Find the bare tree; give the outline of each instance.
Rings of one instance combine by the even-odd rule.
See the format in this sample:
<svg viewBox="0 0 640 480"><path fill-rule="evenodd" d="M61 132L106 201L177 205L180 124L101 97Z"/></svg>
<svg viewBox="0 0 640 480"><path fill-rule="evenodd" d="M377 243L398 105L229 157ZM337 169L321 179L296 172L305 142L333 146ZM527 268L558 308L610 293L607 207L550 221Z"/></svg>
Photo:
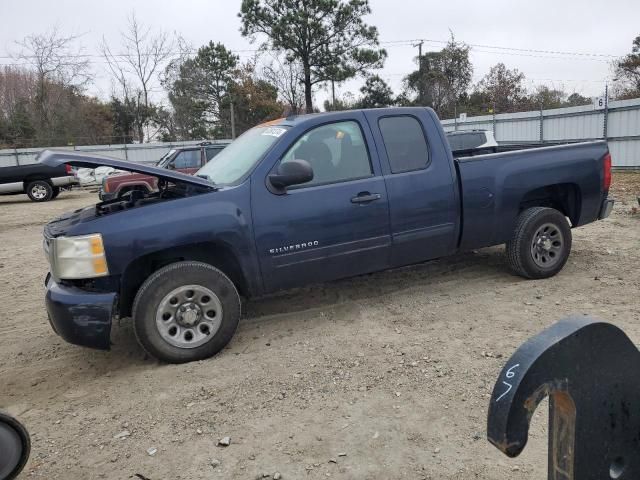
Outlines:
<svg viewBox="0 0 640 480"><path fill-rule="evenodd" d="M633 41L632 52L629 54L613 62L612 66L615 76L614 85L612 90L616 98L620 99L624 99L637 97L640 93L640 34Z"/></svg>
<svg viewBox="0 0 640 480"><path fill-rule="evenodd" d="M288 59L274 54L271 62L263 67L263 76L268 82L276 87L281 101L286 105L288 114L297 114L303 112L305 103L304 80L304 74L302 66L299 62L286 60Z"/></svg>
<svg viewBox="0 0 640 480"><path fill-rule="evenodd" d="M36 101L39 119L43 128L51 125L51 117L59 102L61 94L70 88L79 91L92 79L89 70L89 59L83 52L82 48L76 45L79 35L62 36L56 26L50 31L42 34L26 36L22 41L16 42L21 48L16 58L31 66L37 75L37 88Z"/></svg>
<svg viewBox="0 0 640 480"><path fill-rule="evenodd" d="M160 82L165 89L166 90L179 76L179 72L182 65L193 56L193 54L196 50L191 43L190 43L183 37L177 34L175 41L175 48L176 52L167 63L165 70L159 74Z"/></svg>
<svg viewBox="0 0 640 480"><path fill-rule="evenodd" d="M36 95L36 89L37 81L36 76L32 71L12 66L5 66L0 72L0 116L10 117L14 113L16 106L21 100L34 98Z"/></svg>
<svg viewBox="0 0 640 480"><path fill-rule="evenodd" d="M153 109L151 96L154 86L167 63L173 55L172 51L174 42L166 32L153 32L138 21L137 16L133 12L129 17L126 31L121 32L121 39L120 52L114 52L103 37L101 50L112 76L120 87L123 99L128 101L134 108L135 121L137 133L140 143L145 139L144 130L147 126L147 133Z"/></svg>

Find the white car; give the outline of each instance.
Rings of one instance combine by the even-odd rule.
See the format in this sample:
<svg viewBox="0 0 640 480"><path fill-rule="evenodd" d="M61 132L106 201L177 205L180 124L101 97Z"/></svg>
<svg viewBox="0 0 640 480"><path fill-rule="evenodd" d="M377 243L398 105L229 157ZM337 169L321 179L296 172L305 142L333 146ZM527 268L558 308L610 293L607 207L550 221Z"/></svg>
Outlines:
<svg viewBox="0 0 640 480"><path fill-rule="evenodd" d="M84 168L79 168L76 173L76 177L81 186L88 186L101 185L103 180L106 176L119 172L113 168L109 167L98 167L94 169Z"/></svg>

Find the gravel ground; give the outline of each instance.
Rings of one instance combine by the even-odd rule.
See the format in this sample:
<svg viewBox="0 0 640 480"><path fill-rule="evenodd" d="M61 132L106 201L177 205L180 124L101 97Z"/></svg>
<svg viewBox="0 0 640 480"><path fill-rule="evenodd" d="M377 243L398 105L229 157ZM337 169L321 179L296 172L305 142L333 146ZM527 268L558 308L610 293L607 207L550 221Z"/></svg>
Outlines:
<svg viewBox="0 0 640 480"><path fill-rule="evenodd" d="M541 406L534 417L529 445L519 459L507 459L484 439L488 398L505 359L526 339L569 313L588 313L620 325L636 343L640 343L640 219L635 198L640 191L640 173L614 174L614 195L619 201L611 218L574 231L574 250L566 267L556 278L529 282L507 272L501 246L407 268L292 291L247 303L238 332L228 348L210 360L184 365L164 365L144 356L127 321L114 326L111 352L92 351L64 343L48 327L43 304L43 280L47 267L41 249L41 226L56 214L97 201L93 192L63 193L56 201L35 205L22 196L0 198L0 407L20 417L32 434L32 457L22 476L52 479L177 479L248 478L279 473L283 479L319 478L360 479L538 479L546 477L546 408ZM222 437L230 437L230 446L217 445Z"/></svg>

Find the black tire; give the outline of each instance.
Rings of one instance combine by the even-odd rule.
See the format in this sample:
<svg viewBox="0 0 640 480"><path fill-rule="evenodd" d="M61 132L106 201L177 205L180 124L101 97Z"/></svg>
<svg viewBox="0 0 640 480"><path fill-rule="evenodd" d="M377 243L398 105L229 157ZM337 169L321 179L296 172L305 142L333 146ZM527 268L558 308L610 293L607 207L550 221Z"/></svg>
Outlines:
<svg viewBox="0 0 640 480"><path fill-rule="evenodd" d="M562 213L555 209L542 207L533 207L522 212L519 216L511 239L506 245L506 253L509 266L516 274L529 279L539 279L552 277L562 270L568 259L572 244L572 233L566 218ZM544 250L547 246L553 250ZM547 257L546 266L543 258Z"/></svg>
<svg viewBox="0 0 640 480"><path fill-rule="evenodd" d="M53 187L53 193L51 198L54 199L59 195L61 191L60 187L54 186Z"/></svg>
<svg viewBox="0 0 640 480"><path fill-rule="evenodd" d="M233 337L239 321L241 310L241 303L237 289L228 277L218 269L206 263L191 261L184 261L170 264L153 273L141 286L135 298L132 311L134 330L137 340L146 352L157 359L170 363L184 363L209 358L224 348ZM198 336L202 333L198 331L199 323L194 326L184 326L178 322L179 313L178 309L188 304L195 305L194 300L176 304L174 313L176 318L171 320L177 331L174 338L167 337L168 332L161 333L161 306L174 290L189 286L206 289L214 294L214 302L218 302L222 310L222 318L214 312L212 316L219 325L215 332L211 332L202 339L206 343L193 347L176 346L173 342L187 342L187 331L195 331ZM199 322L203 319L204 313L200 312Z"/></svg>
<svg viewBox="0 0 640 480"><path fill-rule="evenodd" d="M35 180L27 184L26 191L27 194L30 199L35 202L43 202L51 200L53 196L53 185L47 180Z"/></svg>
<svg viewBox="0 0 640 480"><path fill-rule="evenodd" d="M15 479L23 469L26 464L30 454L31 446L29 434L22 424L12 417L0 411L0 452L3 452L0 456L0 477L4 479L11 480Z"/></svg>

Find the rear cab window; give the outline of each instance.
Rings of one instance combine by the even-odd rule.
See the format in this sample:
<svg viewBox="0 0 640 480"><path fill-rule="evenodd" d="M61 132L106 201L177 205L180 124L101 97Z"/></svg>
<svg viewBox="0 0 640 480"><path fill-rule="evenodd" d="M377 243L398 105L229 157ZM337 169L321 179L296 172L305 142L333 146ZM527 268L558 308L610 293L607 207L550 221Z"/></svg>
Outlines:
<svg viewBox="0 0 640 480"><path fill-rule="evenodd" d="M430 160L428 144L421 123L417 118L407 115L400 116L390 116L380 118L378 122L392 173L394 174L426 169Z"/></svg>

